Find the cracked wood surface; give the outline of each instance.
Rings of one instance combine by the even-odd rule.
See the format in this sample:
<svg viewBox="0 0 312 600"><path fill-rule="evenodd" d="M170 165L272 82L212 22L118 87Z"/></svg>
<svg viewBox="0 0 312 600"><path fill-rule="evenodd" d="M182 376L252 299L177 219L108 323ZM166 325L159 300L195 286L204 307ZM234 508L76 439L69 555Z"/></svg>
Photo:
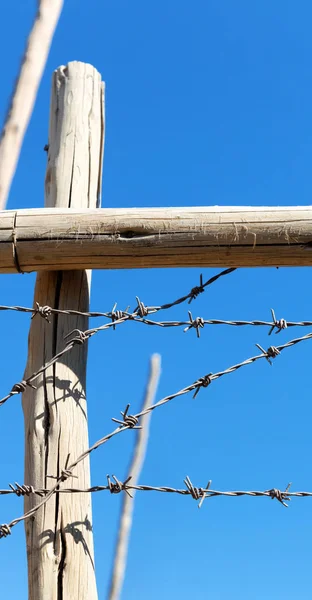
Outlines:
<svg viewBox="0 0 312 600"><path fill-rule="evenodd" d="M0 272L16 272L13 251L13 238L16 239L15 247L21 269L25 271L38 271L50 269L64 269L103 268L101 269L206 266L220 267L243 266L308 266L312 264L312 208L308 206L288 207L211 207L98 209L87 211L55 209L9 211L0 213Z"/></svg>
<svg viewBox="0 0 312 600"><path fill-rule="evenodd" d="M48 161L45 184L45 201L47 207L94 208L99 205L104 130L103 95L104 90L100 75L89 65L75 62L54 72L51 102ZM28 387L23 396L23 406L25 421L25 482L36 487L50 487L65 467L68 453L72 461L89 446L88 437L86 391L86 373L87 343L76 347L36 380L36 391ZM67 495L54 495L34 516L25 522L27 549L30 600L97 600L94 561L91 504L91 494ZM80 311L89 310L90 274L84 270L75 271L38 273L34 297L36 301L62 308L73 306ZM86 329L89 324L84 316L51 316L50 323L38 318L32 320L29 336L29 351L25 376L40 367L64 346L64 336L75 328ZM85 459L75 470L75 486L90 487L89 459ZM33 495L24 499L26 512L39 500Z"/></svg>

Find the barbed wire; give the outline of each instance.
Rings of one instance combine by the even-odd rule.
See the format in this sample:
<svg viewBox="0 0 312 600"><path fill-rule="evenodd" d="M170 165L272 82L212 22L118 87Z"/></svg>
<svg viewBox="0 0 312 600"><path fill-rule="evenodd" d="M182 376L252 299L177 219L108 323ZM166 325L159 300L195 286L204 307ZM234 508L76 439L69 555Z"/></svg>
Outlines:
<svg viewBox="0 0 312 600"><path fill-rule="evenodd" d="M55 355L35 372L27 378L14 384L9 393L0 400L1 407L7 400L16 395L25 391L27 386L36 389L32 382L42 373L52 366L61 357L68 352L76 345L80 345L84 343L91 337L97 333L110 327L114 327L125 320L130 315L124 316L121 311L117 311L112 318L112 322L101 326L83 331L75 329L65 336L64 340L74 333L76 334L65 346L60 352ZM242 321L205 321L199 317L193 320L191 312L189 312L190 321L186 322L171 322L171 325L183 325L187 324L185 331L194 328L199 338L200 330L206 323L246 325L247 324L262 325L264 324L270 326L269 336L276 327L278 332L290 325L284 319L276 320L274 310L272 309L273 322L254 321L250 322ZM280 350L289 346L310 338L312 334L307 335L289 342L285 345L277 347ZM244 365L246 361L240 365L230 368L235 370ZM247 360L247 364L258 359L254 357ZM145 319L144 322L151 324L157 324ZM166 323L156 323L165 327ZM262 353L266 352L258 345ZM292 325L300 325L300 323L292 323ZM310 322L301 322L301 324L307 324Z"/></svg>
<svg viewBox="0 0 312 600"><path fill-rule="evenodd" d="M199 338L199 330L206 325L245 326L264 326L270 328L269 335L276 329L275 333L279 333L284 329L294 327L312 327L312 321L287 321L283 318L277 320L274 309L271 309L272 321L264 320L238 320L206 319L199 317L193 318L191 311L188 311L189 320L161 321L156 321L137 316L140 310L149 314L154 307L146 307L139 300L139 304L132 313L128 313L129 307L124 311L120 310L116 310L117 303L114 304L112 311L103 313L96 313L54 309L48 306L41 306L36 301L36 308L32 308L8 306L0 306L0 310L18 310L22 312L33 313L32 318L39 314L49 322L49 316L56 313L94 317L104 317L112 321L108 324L104 325L101 329L114 328L119 324L130 321L163 328L179 327L183 326L185 332L193 328L195 329ZM158 312L158 308L154 312ZM144 306L144 311L141 307Z"/></svg>
<svg viewBox="0 0 312 600"><path fill-rule="evenodd" d="M139 321L147 314L170 308L189 299L189 303L205 290L205 288L224 276L236 270L235 268L230 268L220 272L203 283L202 273L200 276L200 285L193 287L189 293L172 302L158 306L145 307L137 296L137 306L133 313L128 313L129 306L125 311L116 310L116 303L110 313L101 313L83 312L72 310L54 309L48 306L41 306L36 301L36 308L31 308L16 306L0 306L0 310L13 310L32 313L32 319L38 314L48 322L51 314L79 315L86 316L105 316L112 321L97 328L90 329L83 332L79 330L73 330L63 338L68 338L71 334L77 332L76 336L66 344L64 348L36 371L28 377L18 382L13 385L10 392L0 400L0 407L12 397L25 391L27 386L36 389L32 382L41 374L53 365L58 359L71 350L75 345L84 343L88 339L95 334L111 327L115 330L116 325L130 319L135 321L138 314L141 319L136 319Z"/></svg>
<svg viewBox="0 0 312 600"><path fill-rule="evenodd" d="M111 479L107 474L108 484L92 486L88 488L66 488L54 490L54 494L87 493L95 493L105 491L109 491L113 494L124 492L131 497L131 491L152 491L160 493L168 493L186 496L190 495L196 500L202 500L213 497L240 497L244 496L255 497L268 497L279 500L286 508L288 506L285 501L289 501L294 497L312 497L312 492L304 491L290 492L291 483L290 482L284 491L274 488L261 491L257 490L221 490L223 491L211 489L211 479L207 484L205 488L201 487L195 487L187 475L184 481L186 488L181 489L167 486L154 486L141 484L131 485L131 475L123 482L117 479L113 474ZM9 489L0 489L0 495L4 495L29 496L33 494L42 497L48 494L51 491L47 489L36 489L32 486L26 485L20 485L16 481L14 485L9 484ZM201 507L202 503L198 506Z"/></svg>
<svg viewBox="0 0 312 600"><path fill-rule="evenodd" d="M294 339L280 346L270 346L266 351L258 344L256 344L262 353L247 359L220 372L207 374L197 380L179 391L165 397L144 410L133 415L129 414L130 403L127 405L124 411L120 411L123 420L112 417L112 421L120 425L111 432L96 442L79 456L73 463L69 464L70 455L67 456L65 467L59 476L48 476L56 479L56 483L47 493L38 504L21 516L15 519L8 524L0 525L0 538L5 537L11 533L11 528L17 524L33 515L48 501L59 488L60 484L64 482L71 477L75 477L72 472L76 466L94 451L116 435L129 429L136 429L140 428L139 421L140 417L166 404L172 400L195 390L193 398L196 397L201 388L206 388L215 380L220 378L225 375L230 374L243 367L265 358L271 365L271 360L279 355L285 349L312 338L312 332L302 337ZM85 339L85 332L79 332L74 340L82 340L76 343L84 343Z"/></svg>
<svg viewBox="0 0 312 600"><path fill-rule="evenodd" d="M83 332L79 330L75 330L66 335L64 339L68 338L71 334L77 332L77 336L70 340L60 352L55 355L35 372L28 377L18 382L13 385L10 392L0 400L0 407L12 397L25 391L27 386L36 389L32 382L41 374L53 365L58 359L71 350L75 345L84 343L88 339L95 334L111 327L115 330L116 325L129 320L135 320L140 321L148 314L168 309L187 300L190 302L200 294L204 292L206 287L217 281L221 277L226 275L236 270L235 268L230 268L220 272L203 283L202 273L200 276L200 285L192 288L190 292L174 301L160 306L153 306L147 307L137 298L137 306L133 313L128 313L129 307L124 311L116 310L117 303L114 305L113 310L109 313L82 312L75 310L55 309L48 306L40 306L37 301L35 308L30 308L19 306L0 306L0 310L11 310L32 313L32 318L39 315L50 323L49 316L53 314L78 315L91 317L102 316L109 318L111 322L103 325L97 328L90 329Z"/></svg>
<svg viewBox="0 0 312 600"><path fill-rule="evenodd" d="M171 302L156 306L152 306L146 307L136 296L137 306L132 313L127 313L130 307L129 305L125 311L117 311L117 315L119 313L123 315L127 318L143 313L146 315L169 309L188 300L189 304L201 294L205 291L205 288L217 281L221 277L229 274L238 269L233 267L224 270L210 278L205 283L201 273L199 286L194 286L189 293ZM112 315L116 314L117 302L111 311L107 312L84 312L68 309L56 309L49 306L40 306L38 302L35 302L36 306L31 308L20 306L10 306L0 305L0 311L8 310L28 313L32 313L32 319L38 314L46 320L48 321L50 315L55 314L95 317L104 317L112 319Z"/></svg>
<svg viewBox="0 0 312 600"><path fill-rule="evenodd" d="M60 358L69 351L76 345L80 345L84 343L95 334L109 326L108 324L102 326L84 331L76 329L65 336L66 338L73 334L76 334L66 345L63 349L42 366L34 373L27 378L14 384L10 392L0 400L1 407L7 400L16 395L25 391L28 386L36 389L32 382L42 373L52 366ZM187 393L196 387L195 397L201 387L207 387L211 381L236 370L242 367L252 363L262 358L266 358L270 364L270 359L275 357L283 350L287 348L309 339L312 337L312 332L299 338L296 338L280 346L270 346L266 352L259 344L255 345L260 349L262 354L250 358L219 373L211 374L206 375L180 393Z"/></svg>
<svg viewBox="0 0 312 600"><path fill-rule="evenodd" d="M236 270L234 267L223 271L203 283L202 274L200 276L200 285L193 287L189 293L172 302L157 306L145 306L143 302L136 296L137 306L132 312L129 312L130 306L123 310L117 310L117 303L115 303L111 311L102 312L94 311L85 312L76 310L66 309L56 309L47 305L42 306L37 302L35 302L36 306L32 308L28 307L0 305L0 311L15 311L27 313L32 313L32 320L37 314L50 323L49 317L54 314L60 315L85 316L92 318L101 317L109 319L111 322L100 329L115 328L117 324L123 323L126 321L131 321L164 328L185 326L185 332L193 328L195 329L198 337L200 337L200 329L207 325L246 326L264 326L270 328L269 335L276 329L275 333L279 333L284 329L294 327L308 327L312 326L312 321L286 321L284 318L276 319L275 312L271 308L272 321L262 320L237 320L205 319L202 317L193 318L191 311L188 311L189 321L156 321L144 318L148 315L156 313L160 311L169 309L188 300L189 303L205 290L205 287L212 284L222 276L230 273Z"/></svg>
<svg viewBox="0 0 312 600"><path fill-rule="evenodd" d="M169 303L158 306L146 306L136 296L137 306L131 314L128 306L125 311L116 310L117 303L110 312L103 313L97 312L82 312L75 310L55 309L48 306L41 306L36 301L36 307L30 308L19 306L0 306L0 310L12 310L32 313L32 318L39 315L49 322L49 315L54 314L79 315L93 317L100 316L109 318L110 322L96 328L89 329L83 332L79 330L74 330L67 334L64 339L68 338L72 333L78 333L65 346L60 352L55 355L35 372L28 377L14 384L9 393L0 400L0 406L7 402L10 398L25 391L27 386L36 389L32 382L41 374L49 368L76 345L81 344L97 333L110 328L129 320L159 327L169 327L184 326L184 332L194 329L199 339L201 329L206 325L220 325L243 326L249 325L258 326L266 326L270 328L269 335L276 329L276 334L287 327L312 325L312 321L288 322L284 319L277 320L273 309L271 309L273 322L260 320L248 321L237 320L233 321L212 319L206 320L201 317L193 318L191 311L188 312L189 321L166 321L159 322L146 319L147 315L171 308L188 300L189 304L193 300L209 286L223 276L231 273L237 269L230 268L220 272L203 283L203 278L201 273L199 286L193 287L189 293Z"/></svg>

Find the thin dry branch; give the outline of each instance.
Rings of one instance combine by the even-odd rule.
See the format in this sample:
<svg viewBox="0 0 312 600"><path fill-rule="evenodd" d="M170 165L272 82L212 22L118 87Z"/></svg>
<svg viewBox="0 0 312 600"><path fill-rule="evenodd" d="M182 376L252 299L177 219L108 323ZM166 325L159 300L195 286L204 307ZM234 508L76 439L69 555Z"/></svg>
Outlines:
<svg viewBox="0 0 312 600"><path fill-rule="evenodd" d="M33 108L55 30L63 5L63 0L39 0L39 4L33 27L30 33L11 102L2 133L0 143L0 210L5 208L8 196L18 160L23 140L32 112Z"/></svg>
<svg viewBox="0 0 312 600"><path fill-rule="evenodd" d="M122 589L126 567L128 548L133 516L135 491L133 491L131 496L127 493L123 495L123 499L121 515L113 568L110 587L109 600L118 600L120 596ZM144 462L148 441L151 412L142 417L141 424L144 426L138 430L138 434L133 454L128 473L128 482L131 477L131 485L137 485ZM142 406L142 411L148 409L153 403L159 379L161 360L160 355L154 354L151 358L149 379L147 385L145 396Z"/></svg>

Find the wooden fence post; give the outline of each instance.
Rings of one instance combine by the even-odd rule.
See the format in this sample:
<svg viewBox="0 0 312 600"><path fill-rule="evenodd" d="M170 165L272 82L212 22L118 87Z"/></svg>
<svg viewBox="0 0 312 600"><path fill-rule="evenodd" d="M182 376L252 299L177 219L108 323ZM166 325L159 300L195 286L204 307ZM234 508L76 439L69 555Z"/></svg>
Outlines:
<svg viewBox="0 0 312 600"><path fill-rule="evenodd" d="M48 157L45 185L45 207L77 208L98 208L100 201L104 132L104 85L98 72L90 65L72 61L65 67L58 68L53 75L51 99ZM27 388L23 395L23 406L25 422L25 482L37 488L50 488L65 467L68 454L72 461L88 447L86 395L86 369L87 343L76 346L36 380L36 389ZM97 600L95 575L91 510L91 494L73 494L56 494L32 517L25 521L28 562L29 600ZM82 311L89 311L90 271L54 271L38 274L35 289L34 302L62 309L70 308ZM88 329L88 319L82 316L52 315L49 323L38 314L32 321L29 336L29 353L25 376L42 366L65 345L64 336L74 329ZM85 460L75 468L75 480L70 479L63 485L86 488L90 486L89 460ZM34 495L25 498L25 511L29 510L41 500Z"/></svg>
<svg viewBox="0 0 312 600"><path fill-rule="evenodd" d="M18 267L16 260L17 256L24 272L58 269L120 269L198 267L217 267L312 266L312 206L282 207L236 207L202 206L198 207L150 208L116 208L76 211L65 209L36 209L0 211L0 273L17 273Z"/></svg>

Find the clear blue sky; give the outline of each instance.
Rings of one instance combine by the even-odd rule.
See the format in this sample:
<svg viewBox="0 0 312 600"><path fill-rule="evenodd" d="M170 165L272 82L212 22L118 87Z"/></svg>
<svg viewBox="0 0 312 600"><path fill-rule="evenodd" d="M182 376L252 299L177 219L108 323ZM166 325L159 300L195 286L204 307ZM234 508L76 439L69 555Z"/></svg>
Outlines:
<svg viewBox="0 0 312 600"><path fill-rule="evenodd" d="M67 0L59 23L10 196L9 208L42 207L51 75L55 68L74 59L92 63L102 74L106 84L106 136L103 190L103 207L218 205L310 205L312 184L312 73L311 2L196 0L112 2ZM192 498L138 493L123 600L189 597L240 600L311 599L312 499L294 499L287 510L271 499L221 498L206 500L200 512ZM284 352L270 367L265 360L215 382L194 401L187 395L154 412L142 483L180 487L186 475L202 487L211 477L214 489L254 489L283 488L292 480L294 490L312 490L311 464L311 341ZM268 339L267 329L206 327L198 341L194 331L158 330L130 323L93 337L89 345L88 392L90 443L112 430L111 420L128 401L135 410L141 402L151 352L162 354L162 377L157 399L183 387L207 372L215 372L257 353L254 344L282 343L308 330L287 330ZM193 315L221 319L268 319L274 306L277 316L292 320L312 319L308 269L243 269L219 281L192 304ZM99 272L93 273L91 309L109 311L116 300L120 308L135 304L136 294L147 304L160 304L188 292L199 280L199 269ZM36 2L2 2L0 117L2 121L36 7ZM103 493L93 497L94 532L99 598L106 598L121 498ZM19 396L1 408L0 487L23 480L23 417ZM28 315L2 312L1 398L23 374L27 351ZM27 600L27 582L23 524L15 526L10 537L0 541L1 589L3 597ZM92 456L92 483L104 484L106 473L115 473L121 480L126 472L132 432L118 436ZM35 275L1 276L1 304L32 305ZM0 523L22 514L22 499L4 497L0 499ZM163 318L187 318L186 305L166 313ZM99 388L99 376L105 379L105 390ZM217 271L205 269L205 279Z"/></svg>

